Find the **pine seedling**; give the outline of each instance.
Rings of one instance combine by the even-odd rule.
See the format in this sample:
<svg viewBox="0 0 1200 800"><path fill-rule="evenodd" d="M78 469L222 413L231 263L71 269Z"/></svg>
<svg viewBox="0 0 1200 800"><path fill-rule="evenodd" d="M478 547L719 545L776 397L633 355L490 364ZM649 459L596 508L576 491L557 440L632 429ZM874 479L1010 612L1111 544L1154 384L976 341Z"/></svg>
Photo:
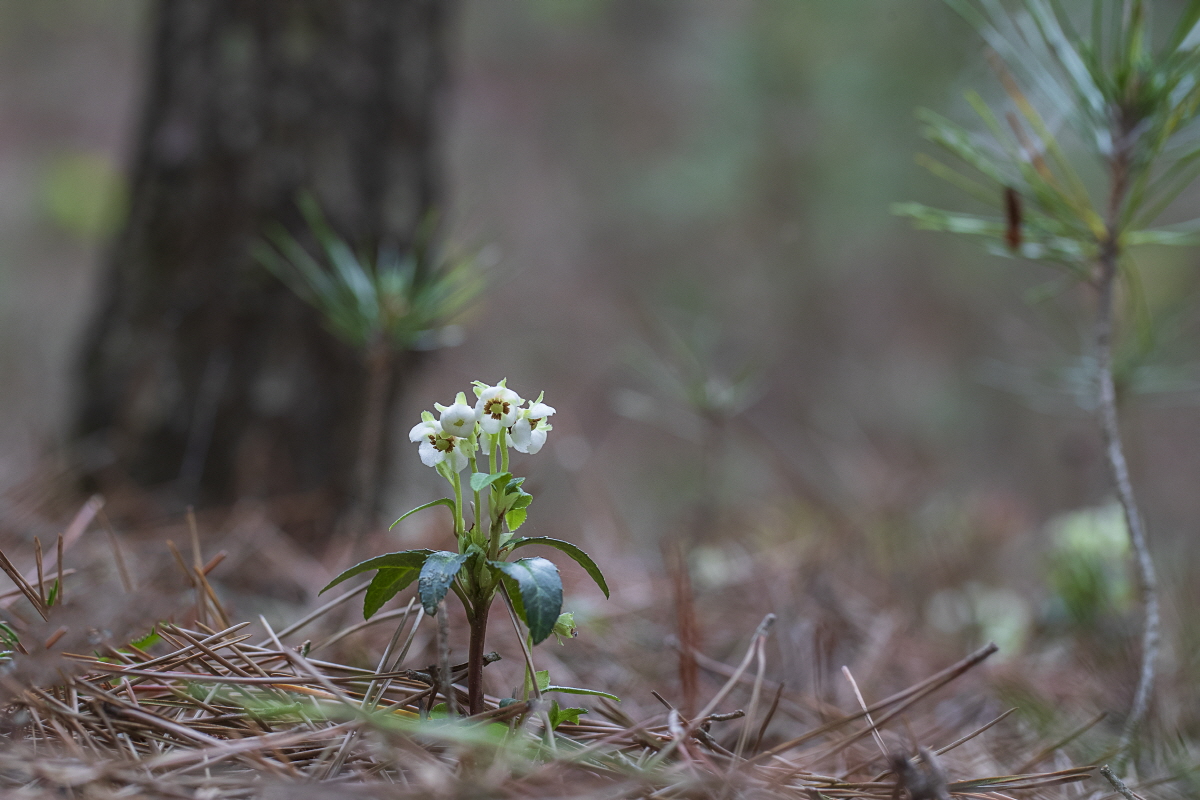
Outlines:
<svg viewBox="0 0 1200 800"><path fill-rule="evenodd" d="M913 219L918 228L976 236L992 253L1044 262L1093 290L1096 305L1092 333L1095 369L1093 389L1114 489L1122 507L1140 580L1144 616L1141 663L1136 693L1119 745L1118 762L1125 762L1147 712L1154 683L1160 634L1158 583L1146 532L1127 467L1118 422L1113 363L1115 300L1119 285L1134 290L1140 280L1132 252L1141 245L1200 245L1200 219L1173 226L1155 226L1161 215L1200 173L1200 126L1195 125L1200 106L1200 0L1190 1L1160 47L1151 46L1147 4L1142 0L1093 0L1089 14L1071 16L1058 0L1022 0L1011 11L998 0L946 0L983 36L1010 107L1002 114L973 92L966 97L982 122L983 133L975 133L929 110L919 111L924 136L954 158L954 166L922 154L918 162L994 210L993 214L969 214L901 203L893 210ZM1086 31L1073 23L1086 17Z"/></svg>
<svg viewBox="0 0 1200 800"><path fill-rule="evenodd" d="M365 518L377 493L379 453L383 438L388 392L399 355L408 351L433 349L439 345L448 322L472 304L482 291L483 281L475 258L441 258L430 245L430 225L423 226L415 246L403 254L393 248L381 248L375 257L357 252L330 227L313 195L303 193L296 199L311 235L320 249L320 257L314 256L281 225L269 227L266 240L255 243L253 254L266 268L299 297L320 312L329 332L361 353L367 366L367 389L356 476L359 511Z"/></svg>

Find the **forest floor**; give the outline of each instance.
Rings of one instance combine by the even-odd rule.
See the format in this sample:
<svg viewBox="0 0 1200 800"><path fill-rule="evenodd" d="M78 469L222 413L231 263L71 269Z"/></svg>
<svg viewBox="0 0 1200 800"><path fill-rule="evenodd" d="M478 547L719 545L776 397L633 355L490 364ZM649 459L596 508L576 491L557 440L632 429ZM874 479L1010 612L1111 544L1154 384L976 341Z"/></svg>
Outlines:
<svg viewBox="0 0 1200 800"><path fill-rule="evenodd" d="M941 798L1097 798L1116 795L1098 770L1111 760L1131 681L1128 657L1105 665L1081 649L1005 654L988 642L934 637L903 613L886 576L806 542L786 538L727 553L717 582L695 563L689 571L651 566L643 555L605 556L614 599L594 601L566 571L568 602L581 625L578 638L533 649L533 666L549 673L549 683L620 697L530 690L525 656L502 605L492 611L490 647L501 657L486 669L486 711L470 717L457 713L466 706L465 667L452 667L454 690L439 678L439 627L404 593L366 623L356 605L363 587L350 582L317 600L314 592L350 560L344 547L316 558L272 524L264 507L132 523L131 505L13 495L4 504L3 568L15 586L0 596L1 612L13 629L11 662L0 679L4 702L0 779L6 797L326 798L334 785L343 797L634 797ZM1156 727L1123 773L1136 797L1189 797L1193 750L1183 737L1167 745ZM465 620L449 616L449 663L465 654ZM360 545L374 554L390 543L382 531Z"/></svg>

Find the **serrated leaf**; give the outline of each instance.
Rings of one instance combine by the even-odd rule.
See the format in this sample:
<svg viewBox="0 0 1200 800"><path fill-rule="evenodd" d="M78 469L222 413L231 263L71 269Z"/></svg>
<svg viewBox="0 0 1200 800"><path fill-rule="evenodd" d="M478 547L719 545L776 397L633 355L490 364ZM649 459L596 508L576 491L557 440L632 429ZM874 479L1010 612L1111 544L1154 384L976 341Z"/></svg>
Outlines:
<svg viewBox="0 0 1200 800"><path fill-rule="evenodd" d="M603 697L620 703L620 698L612 694L598 690L554 685L547 685L543 691L548 692L557 692L570 694Z"/></svg>
<svg viewBox="0 0 1200 800"><path fill-rule="evenodd" d="M384 568L408 568L413 569L420 568L426 559L433 551L426 549L418 549L386 554L361 562L343 572L321 590L320 594L354 576L367 571Z"/></svg>
<svg viewBox="0 0 1200 800"><path fill-rule="evenodd" d="M508 472L500 472L498 473L474 473L471 475L470 484L473 491L478 492L502 480L508 480L512 478L512 474Z"/></svg>
<svg viewBox="0 0 1200 800"><path fill-rule="evenodd" d="M453 553L445 551L430 553L421 568L418 584L419 596L426 613L433 615L437 613L437 607L444 597L464 563L470 558L471 553Z"/></svg>
<svg viewBox="0 0 1200 800"><path fill-rule="evenodd" d="M384 568L378 571L368 588L364 599L363 612L364 619L368 619L378 612L380 608L399 592L416 580L420 572L417 567L405 569Z"/></svg>
<svg viewBox="0 0 1200 800"><path fill-rule="evenodd" d="M454 501L448 498L442 498L419 506L405 513L389 526L389 530L393 529L397 524L412 515L420 511L439 505L446 505L453 513L455 505Z"/></svg>
<svg viewBox="0 0 1200 800"><path fill-rule="evenodd" d="M601 571L590 556L579 547L569 542L548 537L529 537L517 540L510 545L513 550L526 545L543 545L557 549L575 560L592 578L602 590L606 597L610 596L609 589Z"/></svg>
<svg viewBox="0 0 1200 800"><path fill-rule="evenodd" d="M135 647L141 650L145 650L162 640L157 630L156 626L151 629L149 633L137 639L131 640L130 644Z"/></svg>
<svg viewBox="0 0 1200 800"><path fill-rule="evenodd" d="M522 526L526 519L528 513L524 508L512 509L505 513L505 519L509 530L514 532Z"/></svg>
<svg viewBox="0 0 1200 800"><path fill-rule="evenodd" d="M557 567L547 559L537 557L522 559L515 562L490 561L506 578L506 588L512 590L514 583L521 600L520 609L534 645L538 644L550 635L561 611L562 603L562 586Z"/></svg>
<svg viewBox="0 0 1200 800"><path fill-rule="evenodd" d="M551 707L549 713L550 724L552 729L556 729L561 723L578 724L580 715L588 713L587 709L571 707L565 708L560 707L556 701L552 701Z"/></svg>

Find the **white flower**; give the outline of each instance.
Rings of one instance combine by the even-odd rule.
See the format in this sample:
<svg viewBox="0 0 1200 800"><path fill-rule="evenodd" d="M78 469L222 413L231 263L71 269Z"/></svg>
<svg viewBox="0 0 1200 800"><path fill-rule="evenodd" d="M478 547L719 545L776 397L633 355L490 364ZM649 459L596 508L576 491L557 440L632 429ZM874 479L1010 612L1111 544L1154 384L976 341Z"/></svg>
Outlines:
<svg viewBox="0 0 1200 800"><path fill-rule="evenodd" d="M447 407L435 403L435 408L441 413L439 422L443 431L458 437L466 438L474 433L475 426L479 418L479 413L467 403L465 393L459 392L453 405Z"/></svg>
<svg viewBox="0 0 1200 800"><path fill-rule="evenodd" d="M542 447L552 426L546 423L546 419L556 413L555 409L542 402L542 394L528 408L519 410L518 418L511 430L511 437L514 448L523 453L530 454L536 454Z"/></svg>
<svg viewBox="0 0 1200 800"><path fill-rule="evenodd" d="M422 412L422 421L412 428L409 433L409 438L411 442L418 442L430 435L435 435L441 433L442 429L440 425L428 411Z"/></svg>
<svg viewBox="0 0 1200 800"><path fill-rule="evenodd" d="M468 464L469 441L444 432L440 424L427 412L422 412L423 421L412 428L409 435L410 441L420 442L419 454L423 464L435 468L444 463L455 473L460 472Z"/></svg>
<svg viewBox="0 0 1200 800"><path fill-rule="evenodd" d="M516 422L520 405L524 402L517 394L505 386L506 380L501 380L496 386L489 386L481 382L475 382L475 392L478 398L475 410L479 417L479 422L484 432L493 435L499 433L502 428L509 428Z"/></svg>

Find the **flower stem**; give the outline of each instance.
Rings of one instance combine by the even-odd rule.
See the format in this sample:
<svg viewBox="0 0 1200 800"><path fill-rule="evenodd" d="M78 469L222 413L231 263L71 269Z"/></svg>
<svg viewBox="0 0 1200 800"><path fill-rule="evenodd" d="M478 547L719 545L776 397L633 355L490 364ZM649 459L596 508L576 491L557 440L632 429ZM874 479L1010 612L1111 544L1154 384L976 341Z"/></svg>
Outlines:
<svg viewBox="0 0 1200 800"><path fill-rule="evenodd" d="M455 497L455 536L461 538L465 532L462 509L462 492L460 474L453 471L451 482L453 486Z"/></svg>
<svg viewBox="0 0 1200 800"><path fill-rule="evenodd" d="M475 535L478 541L481 536L486 537L479 541L486 541L490 531L485 531L483 523L485 519L490 519L490 517L485 517L482 510L480 491L473 491L474 507L474 519ZM472 475L478 472L477 460L474 449L469 459L469 464ZM472 445L476 444L473 439Z"/></svg>
<svg viewBox="0 0 1200 800"><path fill-rule="evenodd" d="M509 468L509 457L506 439L507 429L502 427L499 433L498 446L501 451L501 472L508 472Z"/></svg>

